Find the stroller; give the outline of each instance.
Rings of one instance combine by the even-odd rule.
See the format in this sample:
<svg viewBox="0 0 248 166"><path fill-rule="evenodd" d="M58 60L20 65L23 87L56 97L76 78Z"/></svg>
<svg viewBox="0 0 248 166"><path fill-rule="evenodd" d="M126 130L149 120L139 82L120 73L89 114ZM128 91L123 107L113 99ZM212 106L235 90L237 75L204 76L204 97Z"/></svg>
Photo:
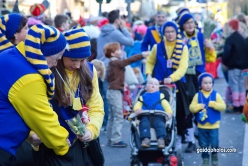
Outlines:
<svg viewBox="0 0 248 166"><path fill-rule="evenodd" d="M167 113L165 111L157 110L143 110L141 114L137 115L134 113L130 114L129 119L131 123L130 145L132 150L131 153L131 166L148 166L148 164L152 164L159 163L163 166L167 165L170 166L180 166L183 164L182 159L182 155L181 157L182 152L177 151L177 158L174 154L174 146L176 139L177 134L176 119L176 87L173 83L172 85L160 85L160 93L163 93L165 95L165 99L169 102L173 112L172 118L169 120ZM167 136L165 138L165 148L160 150L157 146L157 140L155 131L151 126L151 140L150 138L151 143L149 148L145 148L141 147L141 140L139 134L139 117L137 116L144 115L148 114L151 118L154 115L160 115L166 117L166 122L165 127L167 132ZM141 86L137 93L137 94L133 102L133 106L137 102L140 96L146 92L145 87Z"/></svg>

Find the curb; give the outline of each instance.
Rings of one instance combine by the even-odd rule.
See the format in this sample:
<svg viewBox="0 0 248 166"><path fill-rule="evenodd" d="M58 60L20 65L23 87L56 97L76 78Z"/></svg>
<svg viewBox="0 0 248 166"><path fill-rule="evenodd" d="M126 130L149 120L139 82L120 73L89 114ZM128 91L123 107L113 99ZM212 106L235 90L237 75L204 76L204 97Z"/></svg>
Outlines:
<svg viewBox="0 0 248 166"><path fill-rule="evenodd" d="M243 153L242 166L248 166L248 156L247 158L248 154L248 126L246 123L245 128L245 133L244 140Z"/></svg>

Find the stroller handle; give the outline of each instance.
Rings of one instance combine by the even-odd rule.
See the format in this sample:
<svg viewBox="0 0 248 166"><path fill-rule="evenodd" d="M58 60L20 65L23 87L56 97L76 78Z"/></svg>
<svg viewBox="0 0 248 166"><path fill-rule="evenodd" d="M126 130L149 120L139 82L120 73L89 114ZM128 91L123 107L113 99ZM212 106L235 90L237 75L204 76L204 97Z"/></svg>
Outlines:
<svg viewBox="0 0 248 166"><path fill-rule="evenodd" d="M162 84L165 85L171 88L176 88L176 84Z"/></svg>
<svg viewBox="0 0 248 166"><path fill-rule="evenodd" d="M139 116L145 115L149 115L153 114L154 115L158 115L165 116L166 120L167 120L171 119L169 118L170 116L167 112L160 110L141 110L143 111L139 114L133 113L128 117L132 119Z"/></svg>

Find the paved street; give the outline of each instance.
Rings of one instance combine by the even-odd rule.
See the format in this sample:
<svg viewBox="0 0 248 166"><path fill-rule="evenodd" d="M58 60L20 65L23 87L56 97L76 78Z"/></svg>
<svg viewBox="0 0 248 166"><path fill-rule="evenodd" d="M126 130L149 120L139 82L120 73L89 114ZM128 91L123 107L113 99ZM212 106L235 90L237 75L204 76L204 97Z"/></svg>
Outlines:
<svg viewBox="0 0 248 166"><path fill-rule="evenodd" d="M228 114L224 112L222 114L221 126L219 130L219 136L220 144L219 142L220 147L225 148L236 148L237 152L235 153L218 153L219 159L219 166L242 166L243 150L245 124L241 121L240 114ZM107 141L106 137L106 133L102 131L100 137L101 144L105 157L105 166L126 166L130 165L130 157L131 149L130 147L122 148L113 148L106 145ZM202 161L201 160L201 156L195 152L190 154L184 153L184 166L200 166ZM215 89L222 95L223 99L226 85L225 81L222 79L215 79ZM130 129L129 121L125 121L123 127L123 140L127 143L129 143ZM183 146L184 150L188 144L184 144Z"/></svg>

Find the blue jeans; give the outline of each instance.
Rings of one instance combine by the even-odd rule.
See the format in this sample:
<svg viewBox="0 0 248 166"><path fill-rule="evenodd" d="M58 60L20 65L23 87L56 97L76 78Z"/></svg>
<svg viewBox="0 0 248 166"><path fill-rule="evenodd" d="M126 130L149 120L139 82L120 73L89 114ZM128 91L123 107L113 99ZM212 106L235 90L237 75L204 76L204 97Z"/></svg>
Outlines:
<svg viewBox="0 0 248 166"><path fill-rule="evenodd" d="M107 125L109 112L109 105L106 95L109 84L107 81L103 81L103 83L99 78L99 88L101 95L103 99L104 105L104 111L105 113L103 123L102 127L103 125L104 129Z"/></svg>
<svg viewBox="0 0 248 166"><path fill-rule="evenodd" d="M166 135L165 122L165 118L162 116L153 116L153 120L152 120L152 116L146 115L145 116L141 116L140 121L139 127L140 135L141 139L148 138L150 139L151 135L150 134L150 129L152 124L150 124L150 117L152 121L153 121L153 125L156 133L157 138L164 138Z"/></svg>
<svg viewBox="0 0 248 166"><path fill-rule="evenodd" d="M211 145L211 148L217 148L219 147L218 130L219 129L204 129L198 128L199 142L199 146L200 144L201 148L209 148ZM207 152L202 152L202 158L209 158L209 153ZM216 153L218 152L212 152L212 154Z"/></svg>

